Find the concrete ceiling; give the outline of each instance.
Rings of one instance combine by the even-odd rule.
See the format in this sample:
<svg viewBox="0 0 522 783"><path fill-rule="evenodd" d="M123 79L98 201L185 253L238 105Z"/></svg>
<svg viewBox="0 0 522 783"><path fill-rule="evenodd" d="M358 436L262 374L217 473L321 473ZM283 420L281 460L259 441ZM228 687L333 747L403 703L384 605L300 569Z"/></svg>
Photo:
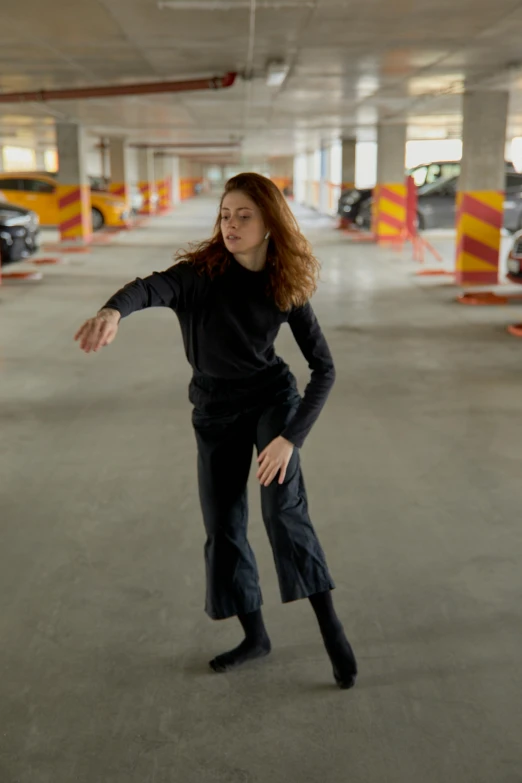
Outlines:
<svg viewBox="0 0 522 783"><path fill-rule="evenodd" d="M325 139L354 134L361 140L374 138L376 121L410 123L410 138L456 136L460 131L461 94L465 83L484 89L506 88L511 94L509 136L522 134L522 0L317 0L274 3L230 0L231 10L202 10L200 0L192 0L190 10L161 9L155 0L0 0L0 88L3 92L220 75L230 71L252 75L225 91L63 102L0 105L0 140L4 143L30 142L45 145L54 142L54 120L74 120L83 123L95 135L125 134L134 142L241 142L245 157L290 154L312 148ZM267 88L265 80L267 60L285 58L292 70L281 88Z"/></svg>

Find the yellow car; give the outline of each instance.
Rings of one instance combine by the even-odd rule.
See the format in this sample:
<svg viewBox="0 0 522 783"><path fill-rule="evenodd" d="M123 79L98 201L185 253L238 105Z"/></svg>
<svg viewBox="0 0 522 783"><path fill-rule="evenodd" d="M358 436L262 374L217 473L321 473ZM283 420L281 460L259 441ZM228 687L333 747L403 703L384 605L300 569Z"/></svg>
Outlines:
<svg viewBox="0 0 522 783"><path fill-rule="evenodd" d="M21 173L5 172L0 174L0 189L9 203L34 211L39 217L41 225L48 226L55 226L59 224L59 213L56 192L57 183L53 177L45 174L27 172ZM111 194L91 191L91 206L93 230L97 231L103 227L121 227L126 225L129 218L129 208L125 201L119 197Z"/></svg>

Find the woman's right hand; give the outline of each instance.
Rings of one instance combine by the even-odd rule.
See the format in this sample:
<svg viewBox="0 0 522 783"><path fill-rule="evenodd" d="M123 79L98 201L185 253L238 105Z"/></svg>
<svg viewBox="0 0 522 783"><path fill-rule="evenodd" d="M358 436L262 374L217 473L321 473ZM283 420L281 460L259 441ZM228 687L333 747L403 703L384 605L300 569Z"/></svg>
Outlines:
<svg viewBox="0 0 522 783"><path fill-rule="evenodd" d="M74 338L75 341L79 341L81 349L85 352L97 351L101 348L112 343L117 334L119 321L121 317L118 311L106 308L99 311L97 315L93 318L88 319L79 329Z"/></svg>

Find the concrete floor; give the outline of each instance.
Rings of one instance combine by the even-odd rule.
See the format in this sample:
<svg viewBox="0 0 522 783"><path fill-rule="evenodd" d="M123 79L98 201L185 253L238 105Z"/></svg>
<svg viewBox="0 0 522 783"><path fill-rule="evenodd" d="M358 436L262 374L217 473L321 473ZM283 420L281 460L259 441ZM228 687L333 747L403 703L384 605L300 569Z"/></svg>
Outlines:
<svg viewBox="0 0 522 783"><path fill-rule="evenodd" d="M179 244L207 234L216 205L197 200L84 256L71 256L67 265L47 269L41 284L7 284L0 289L1 548L0 557L0 782L14 783L419 783L514 783L522 781L522 567L522 343L504 333L505 324L522 319L522 309L468 309L453 303L454 288L413 278L408 254L348 244L328 220L298 211L324 265L322 285L314 301L337 363L339 381L302 454L312 513L338 587L334 597L360 661L360 679L354 691L337 691L307 602L280 606L270 551L261 522L253 477L251 540L258 557L264 589L266 621L275 646L272 657L229 675L212 675L206 660L241 640L235 621L214 624L203 614L203 533L198 503L187 387L190 378L175 317L162 309L137 314L125 321L115 344L98 355L83 355L71 339L78 326L127 280L165 266ZM304 383L308 370L286 328L277 346Z"/></svg>

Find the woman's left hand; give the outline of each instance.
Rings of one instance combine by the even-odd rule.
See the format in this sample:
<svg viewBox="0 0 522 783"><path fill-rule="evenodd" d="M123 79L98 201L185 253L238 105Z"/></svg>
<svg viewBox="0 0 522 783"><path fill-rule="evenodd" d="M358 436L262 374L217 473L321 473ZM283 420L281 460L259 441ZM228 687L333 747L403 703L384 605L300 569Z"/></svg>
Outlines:
<svg viewBox="0 0 522 783"><path fill-rule="evenodd" d="M280 436L271 441L268 445L259 455L257 460L260 466L256 475L262 486L268 487L279 471L279 484L283 484L288 466L294 449L294 444Z"/></svg>

